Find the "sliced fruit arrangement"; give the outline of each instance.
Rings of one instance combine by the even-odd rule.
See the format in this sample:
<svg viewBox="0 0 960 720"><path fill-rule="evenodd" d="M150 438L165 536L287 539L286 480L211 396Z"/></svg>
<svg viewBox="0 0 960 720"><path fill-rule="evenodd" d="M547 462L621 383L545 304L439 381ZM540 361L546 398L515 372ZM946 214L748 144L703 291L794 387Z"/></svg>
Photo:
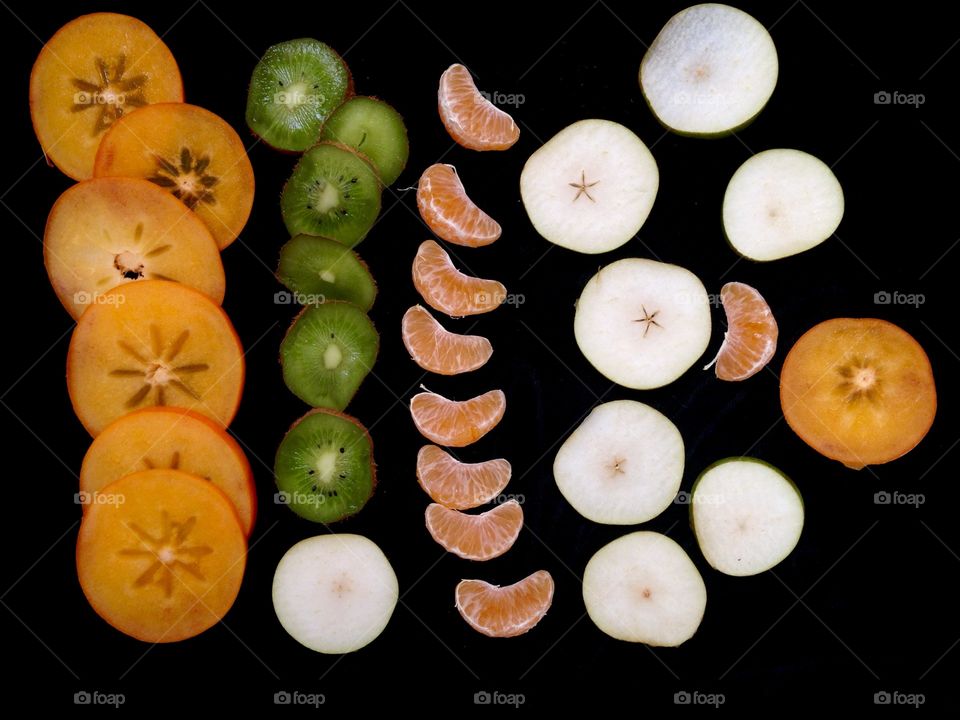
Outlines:
<svg viewBox="0 0 960 720"><path fill-rule="evenodd" d="M637 234L652 209L659 186L659 172L655 159L641 139L623 125L606 120L590 119L577 122L562 130L530 156L523 168L520 180L520 188L523 204L532 224L539 234L554 244L580 252L593 254L607 252L623 245Z"/></svg>
<svg viewBox="0 0 960 720"><path fill-rule="evenodd" d="M623 525L641 523L656 517L673 502L680 487L684 466L684 443L679 431L671 421L652 407L636 401L622 400L598 405L567 439L558 452L553 466L554 477L561 493L574 508L585 517L596 522Z"/></svg>
<svg viewBox="0 0 960 720"><path fill-rule="evenodd" d="M150 407L120 417L96 437L84 457L79 477L85 512L96 502L96 495L113 482L135 472L156 468L180 470L202 478L224 493L233 504L246 536L250 536L256 516L256 490L250 465L240 445L215 422L197 413L170 407Z"/></svg>
<svg viewBox="0 0 960 720"><path fill-rule="evenodd" d="M134 109L152 103L183 102L183 86L178 66L169 49L151 28L136 18L114 13L93 13L76 18L65 25L44 45L34 65L30 78L30 109L33 126L46 158L72 179L83 180L93 177L95 156L104 133L115 122Z"/></svg>
<svg viewBox="0 0 960 720"><path fill-rule="evenodd" d="M303 540L291 547L279 561L274 577L272 593L274 609L282 626L297 642L314 651L329 654L342 654L358 650L376 639L387 626L399 599L399 587L396 575L388 559L376 544L363 536L348 534L329 534Z"/></svg>
<svg viewBox="0 0 960 720"><path fill-rule="evenodd" d="M723 226L728 240L736 251L747 258L759 261L769 261L791 256L815 247L830 237L840 224L844 211L844 194L839 182L829 167L819 159L805 152L789 149L774 149L757 153L740 166L729 181L723 200Z"/></svg>
<svg viewBox="0 0 960 720"><path fill-rule="evenodd" d="M494 219L480 209L468 196L454 166L439 163L430 166L422 174L417 187L417 204L421 217L434 234L445 241L468 247L478 247L491 244L499 238L502 232L501 227Z"/></svg>
<svg viewBox="0 0 960 720"><path fill-rule="evenodd" d="M234 129L220 117L200 107L183 103L159 103L140 108L114 122L101 141L94 166L94 177L142 177L165 189L183 202L203 220L222 249L231 244L239 235L246 223L252 207L254 192L254 174L243 143Z"/></svg>
<svg viewBox="0 0 960 720"><path fill-rule="evenodd" d="M707 597L704 582L696 567L682 548L670 538L655 532L639 531L620 537L598 550L587 564L583 576L583 595L587 613L600 630L616 639L656 646L679 646L695 634L704 615Z"/></svg>
<svg viewBox="0 0 960 720"><path fill-rule="evenodd" d="M60 301L75 319L105 292L120 285L142 279L176 280L197 289L219 304L224 299L225 277L217 243L204 223L182 203L149 181L137 178L97 178L78 183L64 192L51 209L44 235L44 260L51 283Z"/></svg>
<svg viewBox="0 0 960 720"><path fill-rule="evenodd" d="M523 526L523 509L516 500L511 499L479 514L469 514L434 503L429 504L425 513L426 526L434 540L449 552L468 560L485 561L502 555L513 546Z"/></svg>
<svg viewBox="0 0 960 720"><path fill-rule="evenodd" d="M254 69L250 82L246 110L246 121L250 129L270 146L285 151L302 152L317 142L324 123L331 114L353 91L352 77L348 67L339 54L327 45L315 39L303 38L279 43L268 48Z"/></svg>
<svg viewBox="0 0 960 720"><path fill-rule="evenodd" d="M106 293L82 315L73 332L67 358L67 386L75 412L86 429L95 437L118 417L143 407L164 405L189 409L211 418L223 426L228 425L236 413L242 393L245 367L243 349L228 317L219 306L202 293L179 283L161 280L143 280L114 288Z"/></svg>
<svg viewBox="0 0 960 720"><path fill-rule="evenodd" d="M704 369L714 367L717 379L729 381L745 380L762 370L772 359L776 351L778 335L778 326L769 305L755 288L739 282L730 282L721 287L720 299L726 316L727 329L717 356Z"/></svg>
<svg viewBox="0 0 960 720"><path fill-rule="evenodd" d="M669 20L646 51L640 66L639 79L643 93L652 111L664 126L681 134L712 136L727 134L749 123L763 108L773 93L778 77L778 58L776 48L766 28L750 15L736 8L721 4L707 3L685 8Z"/></svg>
<svg viewBox="0 0 960 720"><path fill-rule="evenodd" d="M366 156L378 170L383 186L390 186L395 182L405 168L409 155L409 146L406 128L401 116L393 107L381 100L372 97L358 96L348 100L333 112L323 126L320 139L345 145Z"/></svg>
<svg viewBox="0 0 960 720"><path fill-rule="evenodd" d="M462 447L474 443L493 429L503 417L506 407L506 399L502 390L492 390L475 397L461 401L450 400L438 394L426 390L417 394L410 400L410 411L415 425L423 436L435 443L450 447Z"/></svg>
<svg viewBox="0 0 960 720"><path fill-rule="evenodd" d="M506 287L498 281L468 276L456 269L448 253L433 240L426 240L419 247L413 263L413 283L418 292L431 307L452 317L460 317L490 312L500 306L507 297Z"/></svg>
<svg viewBox="0 0 960 720"><path fill-rule="evenodd" d="M309 301L301 304L313 304L331 300L340 300L353 303L366 313L373 305L377 292L377 286L365 262L354 252L335 240L318 236L296 235L281 247L277 278L294 294Z"/></svg>
<svg viewBox="0 0 960 720"><path fill-rule="evenodd" d="M402 319L401 327L403 343L411 357L424 370L443 375L453 375L471 371L483 366L491 357L493 349L489 340L485 337L473 335L459 335L446 330L430 313L419 304L407 310Z"/></svg>
<svg viewBox="0 0 960 720"><path fill-rule="evenodd" d="M770 569L786 558L798 543L804 523L804 505L797 486L775 467L755 458L734 457L719 461L705 470L694 484L690 498L690 513L691 523L704 556L711 566L727 575L742 576L754 575Z"/></svg>
<svg viewBox="0 0 960 720"><path fill-rule="evenodd" d="M438 92L438 107L441 120L448 133L459 144L470 149L483 151L508 149L519 140L519 128L511 116L494 105L479 92L468 69L463 64L453 64L441 76Z"/></svg>
<svg viewBox="0 0 960 720"><path fill-rule="evenodd" d="M77 543L76 560L80 586L96 613L118 630L137 639L152 643L174 642L197 635L220 621L232 607L244 574L247 546L242 526L230 500L208 480L174 469L154 469L130 474L102 488L101 497L113 501L92 503L81 524Z"/></svg>
<svg viewBox="0 0 960 720"><path fill-rule="evenodd" d="M463 580L456 586L455 599L457 609L466 622L478 632L491 637L514 637L526 633L539 623L551 607L554 593L554 580L548 571L540 570L511 585L500 587L481 580Z"/></svg>
<svg viewBox="0 0 960 720"><path fill-rule="evenodd" d="M330 410L316 409L309 412L297 421L286 434L277 451L274 468L280 501L300 516L315 522L331 523L353 515L361 509L372 495L376 484L376 469L373 457L373 443L365 427L352 417Z"/></svg>
<svg viewBox="0 0 960 720"><path fill-rule="evenodd" d="M503 458L474 463L461 462L446 451L434 445L425 445L418 451L416 474L421 486L434 502L451 509L462 510L474 508L489 502L501 494L509 482L512 471L510 463Z"/></svg>
<svg viewBox="0 0 960 720"><path fill-rule="evenodd" d="M937 396L932 370L928 357L918 342L902 328L881 319L834 318L818 324L805 333L787 354L780 377L780 398L785 419L793 431L818 452L853 469L892 461L913 449L927 435L936 414Z"/></svg>
<svg viewBox="0 0 960 720"><path fill-rule="evenodd" d="M681 267L646 259L627 258L603 267L587 284L577 302L574 324L576 342L586 358L600 372L614 382L635 389L652 389L671 383L689 369L706 350L711 334L710 301L702 283L693 273Z"/></svg>

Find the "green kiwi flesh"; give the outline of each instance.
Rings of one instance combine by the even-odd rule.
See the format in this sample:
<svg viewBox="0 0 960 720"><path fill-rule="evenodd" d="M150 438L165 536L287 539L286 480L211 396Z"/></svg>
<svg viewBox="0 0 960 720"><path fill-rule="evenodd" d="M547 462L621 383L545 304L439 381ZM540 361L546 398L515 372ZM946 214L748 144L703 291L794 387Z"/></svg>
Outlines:
<svg viewBox="0 0 960 720"><path fill-rule="evenodd" d="M366 312L373 306L377 291L375 282L367 266L357 254L337 241L322 237L300 234L288 241L281 249L277 277L294 294L296 301L302 304L316 304L331 300L340 300L352 302Z"/></svg>
<svg viewBox="0 0 960 720"><path fill-rule="evenodd" d="M405 168L409 154L407 131L401 115L390 105L378 99L364 96L357 96L348 100L333 112L323 126L320 139L338 142L348 146L367 156L377 168L384 186L391 186Z"/></svg>

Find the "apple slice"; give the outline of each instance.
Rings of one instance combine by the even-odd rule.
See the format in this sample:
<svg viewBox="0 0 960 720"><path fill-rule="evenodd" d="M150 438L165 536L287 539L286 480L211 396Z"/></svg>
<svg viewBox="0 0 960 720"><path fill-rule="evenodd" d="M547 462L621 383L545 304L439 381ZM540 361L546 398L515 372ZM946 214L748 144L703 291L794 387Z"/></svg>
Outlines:
<svg viewBox="0 0 960 720"><path fill-rule="evenodd" d="M650 406L631 400L621 400L598 405L562 445L554 461L554 476L561 493L580 514L594 522L622 525L642 523L655 517L670 505L680 488L684 466L684 446L682 437L674 424L665 416Z"/></svg>
<svg viewBox="0 0 960 720"><path fill-rule="evenodd" d="M724 229L728 240L736 251L747 258L759 261L769 261L791 256L815 247L831 236L839 225L844 213L844 197L842 187L830 168L818 158L802 151L790 149L771 149L754 155L741 165L731 178L725 193L722 213Z"/></svg>
<svg viewBox="0 0 960 720"><path fill-rule="evenodd" d="M775 567L790 554L799 540L804 522L804 505L798 489L790 479L775 467L755 458L733 457L714 463L701 474L693 486L690 510L691 522L702 552L710 565L721 572L735 576L755 575Z"/></svg>
<svg viewBox="0 0 960 720"><path fill-rule="evenodd" d="M604 267L587 283L577 303L574 325L576 342L585 356L597 370L614 382L635 389L649 389L663 386L677 379L701 357L710 342L711 324L709 299L702 283L694 274L682 267L646 259L626 258Z"/></svg>
<svg viewBox="0 0 960 720"><path fill-rule="evenodd" d="M659 185L659 174L656 162L646 145L631 130L617 123L599 119L590 119L577 122L562 130L529 157L523 169L520 182L521 197L528 216L538 233L554 244L580 252L592 254L606 252L621 246L636 234L651 211Z"/></svg>
<svg viewBox="0 0 960 720"><path fill-rule="evenodd" d="M677 647L694 635L703 617L706 604L706 587L699 572L684 550L669 537L655 532L639 531L618 538L597 551L587 564L583 577L583 594L587 612L599 629L616 639L656 646Z"/></svg>
<svg viewBox="0 0 960 720"><path fill-rule="evenodd" d="M773 92L778 78L778 58L775 46L767 30L753 16L727 5L710 3L696 5L682 10L669 20L648 49L641 63L639 77L641 88L650 108L663 125L680 134L711 136L727 134L749 123L763 109Z"/></svg>

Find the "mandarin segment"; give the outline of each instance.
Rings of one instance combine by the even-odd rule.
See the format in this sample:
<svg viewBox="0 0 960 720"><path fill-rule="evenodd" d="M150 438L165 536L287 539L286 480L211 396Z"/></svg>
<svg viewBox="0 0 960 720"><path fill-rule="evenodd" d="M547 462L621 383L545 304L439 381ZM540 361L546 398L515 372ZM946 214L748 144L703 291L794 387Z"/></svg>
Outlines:
<svg viewBox="0 0 960 720"><path fill-rule="evenodd" d="M448 253L436 241L428 240L421 244L414 259L412 272L414 286L423 298L431 307L452 317L459 317L485 313L494 310L507 299L506 287L498 281L468 276L456 269Z"/></svg>
<svg viewBox="0 0 960 720"><path fill-rule="evenodd" d="M455 605L463 618L474 630L491 637L513 637L526 633L539 623L551 607L555 588L553 579L548 571L540 570L513 584L501 587L481 580L462 580L457 586L455 592Z"/></svg>
<svg viewBox="0 0 960 720"><path fill-rule="evenodd" d="M776 351L778 335L778 327L770 307L756 289L740 282L730 282L721 287L720 299L727 319L727 330L717 356L705 369L715 365L716 378L728 381L740 381L753 376L769 363Z"/></svg>
<svg viewBox="0 0 960 720"><path fill-rule="evenodd" d="M416 470L418 482L433 501L451 509L459 510L470 509L484 504L496 498L506 487L511 477L512 469L508 461L501 458L475 463L464 463L455 458L448 452L434 445L425 445L418 452Z"/></svg>
<svg viewBox="0 0 960 720"><path fill-rule="evenodd" d="M506 408L506 399L502 390L492 390L464 401L452 401L436 393L425 391L414 396L410 402L410 411L416 427L424 437L437 444L452 447L461 447L474 443L493 429L502 418Z"/></svg>
<svg viewBox="0 0 960 720"><path fill-rule="evenodd" d="M453 64L441 76L438 92L438 108L441 119L450 136L459 144L470 149L483 151L508 149L519 140L519 129L511 116L495 106L479 92L468 69L461 64Z"/></svg>
<svg viewBox="0 0 960 720"><path fill-rule="evenodd" d="M454 166L438 163L427 168L421 176L417 190L417 204L422 219L439 238L452 243L469 247L478 247L491 244L501 236L501 227L495 220L477 206L468 196Z"/></svg>
<svg viewBox="0 0 960 720"><path fill-rule="evenodd" d="M523 526L523 512L519 503L512 499L485 512L473 515L448 508L432 502L425 511L426 526L434 540L449 552L468 560L485 561L502 555L513 546Z"/></svg>
<svg viewBox="0 0 960 720"><path fill-rule="evenodd" d="M416 305L407 310L402 319L402 340L412 359L424 370L444 375L452 375L471 371L483 366L491 357L493 350L491 343L487 338L475 335L461 335L448 331L426 310L422 306Z"/></svg>

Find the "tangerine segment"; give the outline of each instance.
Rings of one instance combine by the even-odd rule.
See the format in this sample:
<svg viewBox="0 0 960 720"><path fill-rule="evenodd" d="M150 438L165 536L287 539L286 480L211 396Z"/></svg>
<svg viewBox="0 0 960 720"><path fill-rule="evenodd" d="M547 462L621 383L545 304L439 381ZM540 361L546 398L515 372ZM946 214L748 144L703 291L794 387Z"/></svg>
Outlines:
<svg viewBox="0 0 960 720"><path fill-rule="evenodd" d="M30 110L34 129L46 157L68 176L77 181L93 177L94 159L103 134L115 121L134 109L151 103L183 101L183 86L177 63L168 48L152 29L138 19L124 15L104 12L83 15L66 24L44 45L33 67L30 79Z"/></svg>
<svg viewBox="0 0 960 720"><path fill-rule="evenodd" d="M907 453L921 441L931 427L936 411L936 392L931 365L923 349L910 334L886 320L838 318L819 323L800 338L787 355L781 375L780 397L785 418L792 429L808 444L822 454L855 469L891 461Z"/></svg>
<svg viewBox="0 0 960 720"><path fill-rule="evenodd" d="M459 317L484 313L492 311L505 301L507 292L504 285L497 281L467 276L455 268L448 253L435 241L427 240L420 245L413 263L413 282L416 289L431 307L452 317Z"/></svg>
<svg viewBox="0 0 960 720"><path fill-rule="evenodd" d="M426 168L419 181L417 192L417 202L421 217L434 233L443 240L463 246L474 247L489 245L501 236L501 227L495 220L477 206L468 196L454 166L438 163Z"/></svg>
<svg viewBox="0 0 960 720"><path fill-rule="evenodd" d="M141 108L117 121L104 136L97 153L94 169L95 177L117 176L146 178L182 201L203 220L222 249L234 241L245 226L251 210L254 194L254 173L243 143L234 129L220 117L205 109L184 103L161 103Z"/></svg>
<svg viewBox="0 0 960 720"><path fill-rule="evenodd" d="M122 284L144 278L174 280L194 287L219 304L224 298L225 278L217 244L203 222L183 204L152 183L138 178L96 178L76 184L61 195L49 215L44 238L44 260L50 280L61 303L75 319L105 291Z"/></svg>
<svg viewBox="0 0 960 720"><path fill-rule="evenodd" d="M80 472L80 489L84 512L97 503L99 494L105 486L133 472L157 468L178 469L205 479L224 493L233 503L246 536L250 535L255 520L257 499L253 474L246 456L236 440L213 421L199 414L177 408L153 407L139 410L117 419L96 437L84 457Z"/></svg>
<svg viewBox="0 0 960 720"><path fill-rule="evenodd" d="M519 139L519 129L511 116L495 106L479 92L468 69L461 64L453 64L441 76L438 93L438 108L441 119L450 136L460 145L475 150L507 150Z"/></svg>
<svg viewBox="0 0 960 720"><path fill-rule="evenodd" d="M506 407L505 394L500 390L491 390L481 395L462 401L452 401L440 395L429 391L417 394L411 399L410 408L414 424L423 436L437 444L453 447L462 447L476 442L496 426L502 418Z"/></svg>
<svg viewBox="0 0 960 720"><path fill-rule="evenodd" d="M468 560L485 561L502 555L513 546L523 526L523 512L519 503L512 499L483 513L472 515L448 508L433 502L427 508L425 514L426 526L434 540L448 551Z"/></svg>
<svg viewBox="0 0 960 720"><path fill-rule="evenodd" d="M91 506L80 527L76 554L77 570L82 590L96 613L112 626L131 637L151 643L174 642L195 636L217 623L227 614L238 593L244 573L247 548L244 534L230 501L208 481L178 470L156 469L131 474L103 488L101 501Z"/></svg>
<svg viewBox="0 0 960 720"><path fill-rule="evenodd" d="M713 363L717 378L728 381L740 381L753 376L769 363L776 351L778 335L778 326L769 305L755 288L739 282L730 282L721 287L720 299L727 319L727 327L721 347Z"/></svg>
<svg viewBox="0 0 960 720"><path fill-rule="evenodd" d="M424 445L418 453L416 471L418 482L433 501L451 509L460 510L473 508L491 501L502 492L510 480L512 471L511 464L503 458L476 463L463 463L435 445Z"/></svg>
<svg viewBox="0 0 960 720"><path fill-rule="evenodd" d="M73 332L67 358L67 386L74 409L83 426L94 436L119 417L142 407L162 405L189 409L211 418L224 427L228 425L236 413L242 394L245 367L242 347L229 319L220 307L199 292L178 283L159 280L145 280L124 285L106 293L84 313Z"/></svg>
<svg viewBox="0 0 960 720"><path fill-rule="evenodd" d="M540 570L514 584L502 587L480 580L463 580L457 585L455 593L456 607L466 622L478 632L491 637L514 637L525 633L537 625L551 607L554 593L554 581L548 571Z"/></svg>
<svg viewBox="0 0 960 720"><path fill-rule="evenodd" d="M487 338L475 335L461 335L448 331L426 310L421 306L417 305L410 308L404 315L402 321L402 336L403 342L412 359L424 370L444 375L452 375L470 371L483 366L491 357L493 350L491 343Z"/></svg>

